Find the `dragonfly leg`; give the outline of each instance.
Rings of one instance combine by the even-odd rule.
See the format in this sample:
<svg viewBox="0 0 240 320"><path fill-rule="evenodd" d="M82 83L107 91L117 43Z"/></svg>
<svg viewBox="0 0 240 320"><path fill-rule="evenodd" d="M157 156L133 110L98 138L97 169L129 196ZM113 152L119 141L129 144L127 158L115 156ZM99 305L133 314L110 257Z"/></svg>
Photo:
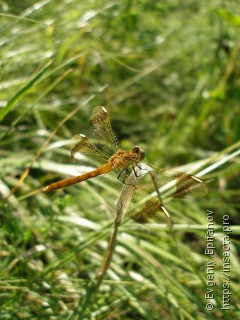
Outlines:
<svg viewBox="0 0 240 320"><path fill-rule="evenodd" d="M159 199L160 203L162 203L162 200L159 189L157 182L157 175L155 171L156 170L153 170L149 171L149 173L151 177L156 191Z"/></svg>
<svg viewBox="0 0 240 320"><path fill-rule="evenodd" d="M136 185L136 178L137 176L135 170L134 173L135 178L134 179L130 179L129 181L129 179L131 172L130 173L129 168L128 168L126 169L125 169L121 171L120 172L117 177L117 179L121 181L122 183L126 185L133 186L135 187Z"/></svg>
<svg viewBox="0 0 240 320"><path fill-rule="evenodd" d="M135 166L141 170L149 171L149 168L148 168L144 166L142 168L141 163L139 163Z"/></svg>
<svg viewBox="0 0 240 320"><path fill-rule="evenodd" d="M117 177L117 179L123 183L124 183L126 179L129 175L129 171L128 168L126 169L124 169L120 171Z"/></svg>
<svg viewBox="0 0 240 320"><path fill-rule="evenodd" d="M133 171L136 178L137 176L137 178L142 176L140 175L138 175L134 166L133 165Z"/></svg>
<svg viewBox="0 0 240 320"><path fill-rule="evenodd" d="M149 171L148 168L141 167L141 164L138 164L135 166L133 166L133 171L136 177L139 178L145 175L146 174L141 171L145 171L143 170L148 171ZM136 167L139 169L139 174L136 170Z"/></svg>

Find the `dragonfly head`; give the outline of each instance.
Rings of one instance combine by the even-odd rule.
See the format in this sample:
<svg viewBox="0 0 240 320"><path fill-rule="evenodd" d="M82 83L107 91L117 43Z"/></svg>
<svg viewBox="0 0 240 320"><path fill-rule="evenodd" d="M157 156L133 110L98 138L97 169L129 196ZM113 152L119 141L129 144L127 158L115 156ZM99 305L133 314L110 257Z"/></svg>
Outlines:
<svg viewBox="0 0 240 320"><path fill-rule="evenodd" d="M132 150L132 152L136 154L137 156L137 160L140 161L143 159L144 159L145 155L145 151L141 148L137 146L134 146Z"/></svg>

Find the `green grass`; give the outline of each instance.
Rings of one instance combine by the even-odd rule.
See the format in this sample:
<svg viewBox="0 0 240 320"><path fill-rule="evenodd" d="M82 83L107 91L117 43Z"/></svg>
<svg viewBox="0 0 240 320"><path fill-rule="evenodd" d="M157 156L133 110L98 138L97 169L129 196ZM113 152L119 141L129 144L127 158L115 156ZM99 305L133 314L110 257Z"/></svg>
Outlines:
<svg viewBox="0 0 240 320"><path fill-rule="evenodd" d="M237 319L239 315L239 247L240 169L239 52L239 4L234 1L135 1L46 1L11 1L1 3L0 26L1 35L0 126L0 195L1 236L0 281L0 319L6 319L206 319ZM96 277L106 251L114 220L116 195L100 191L94 181L46 194L41 193L40 188L53 181L70 176L73 168L70 157L70 139L76 133L87 133L89 116L96 105L103 105L108 108L113 128L119 139L122 148L131 149L133 145L139 145L146 150L146 163L188 172L203 172L202 179L209 185L208 197L192 201L173 201L166 203L174 223L171 231L163 225L140 226L126 218L119 228L117 242L111 265L98 292L93 292L92 280ZM214 212L215 234L215 252L211 259L215 262L214 311L206 310L207 277L205 265L209 257L205 255L207 224L207 209ZM229 215L232 232L230 237L231 279L230 310L222 310L223 215ZM28 166L32 168L22 179L21 185L7 198Z"/></svg>

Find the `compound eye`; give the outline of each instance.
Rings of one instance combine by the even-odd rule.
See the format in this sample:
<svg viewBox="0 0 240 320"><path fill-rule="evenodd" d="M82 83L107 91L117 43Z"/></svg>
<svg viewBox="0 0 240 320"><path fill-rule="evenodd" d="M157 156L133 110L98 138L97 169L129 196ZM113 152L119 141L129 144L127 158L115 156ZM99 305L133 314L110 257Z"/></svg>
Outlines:
<svg viewBox="0 0 240 320"><path fill-rule="evenodd" d="M140 152L140 148L138 146L134 146L132 150L134 153L139 153Z"/></svg>
<svg viewBox="0 0 240 320"><path fill-rule="evenodd" d="M139 155L140 159L143 159L145 156L145 151L141 148L137 146L134 146L132 150L132 152L137 153Z"/></svg>

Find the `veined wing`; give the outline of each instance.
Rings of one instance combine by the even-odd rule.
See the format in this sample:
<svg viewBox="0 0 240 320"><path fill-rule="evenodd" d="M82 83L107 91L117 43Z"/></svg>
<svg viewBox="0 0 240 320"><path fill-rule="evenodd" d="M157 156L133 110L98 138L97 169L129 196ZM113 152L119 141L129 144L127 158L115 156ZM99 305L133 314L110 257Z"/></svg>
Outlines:
<svg viewBox="0 0 240 320"><path fill-rule="evenodd" d="M172 224L172 220L170 215L165 206L161 203L159 199L157 198L150 197L137 212L131 215L130 214L130 218L134 220L136 222L141 224L154 223L164 223L170 226Z"/></svg>
<svg viewBox="0 0 240 320"><path fill-rule="evenodd" d="M166 196L163 197L184 198L188 198L203 197L207 195L208 189L205 183L199 178L193 175L185 173L167 169L162 169L157 172L157 185L160 189L160 193Z"/></svg>
<svg viewBox="0 0 240 320"><path fill-rule="evenodd" d="M118 141L111 127L111 125L108 112L107 111L103 106L99 106L95 107L90 118L90 135L92 143L95 145L99 152L99 153L103 154L109 158L111 156L118 150Z"/></svg>
<svg viewBox="0 0 240 320"><path fill-rule="evenodd" d="M102 164L107 162L108 158L105 154L99 152L95 145L84 135L80 134L78 135L73 136L71 146L71 154L73 161L77 164L84 165L82 166L86 165L90 167L97 167L101 165Z"/></svg>
<svg viewBox="0 0 240 320"><path fill-rule="evenodd" d="M117 150L117 139L112 131L108 113L104 107L97 106L93 111L90 120L90 138L89 138L82 134L76 135L72 138L71 151L71 155L73 159L76 164L85 165L92 167L97 167L107 162L110 156L112 156Z"/></svg>
<svg viewBox="0 0 240 320"><path fill-rule="evenodd" d="M171 216L166 208L162 199L167 198L189 198L205 196L208 190L206 184L198 178L192 175L172 170L163 169L156 172L150 167L143 164L139 164L144 173L142 177L138 179L136 191L136 208L135 213L131 214L130 217L137 222L142 224L151 223L164 223L171 225L172 223ZM137 191L142 188L145 191ZM145 196L147 191L148 196ZM137 194L140 193L140 196Z"/></svg>

